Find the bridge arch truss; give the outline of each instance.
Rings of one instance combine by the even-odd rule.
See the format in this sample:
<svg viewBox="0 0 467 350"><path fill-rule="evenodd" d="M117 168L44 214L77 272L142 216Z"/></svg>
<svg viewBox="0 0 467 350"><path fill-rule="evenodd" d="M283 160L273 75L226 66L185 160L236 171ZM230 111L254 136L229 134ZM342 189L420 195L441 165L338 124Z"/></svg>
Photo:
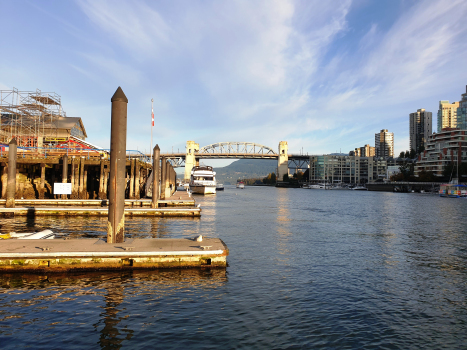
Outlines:
<svg viewBox="0 0 467 350"><path fill-rule="evenodd" d="M197 154L201 156L206 155L217 155L234 156L243 155L253 157L257 156L258 158L269 157L277 157L277 153L271 148L260 144L249 142L220 142L209 145L200 148Z"/></svg>

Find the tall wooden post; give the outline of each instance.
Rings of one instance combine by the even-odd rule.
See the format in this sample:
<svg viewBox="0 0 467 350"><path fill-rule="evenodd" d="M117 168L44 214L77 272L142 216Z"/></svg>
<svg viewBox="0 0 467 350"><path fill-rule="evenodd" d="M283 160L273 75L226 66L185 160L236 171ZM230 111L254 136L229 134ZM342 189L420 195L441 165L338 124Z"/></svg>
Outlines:
<svg viewBox="0 0 467 350"><path fill-rule="evenodd" d="M169 163L169 161L167 161L167 166L165 169L165 170L167 173L165 177L166 181L165 190L165 198L167 199L173 194L171 193L172 187L172 164Z"/></svg>
<svg viewBox="0 0 467 350"><path fill-rule="evenodd" d="M79 196L78 198L82 199L86 198L84 196L84 158L82 157L80 157L80 166L79 177L78 196Z"/></svg>
<svg viewBox="0 0 467 350"><path fill-rule="evenodd" d="M108 199L108 185L109 173L109 169L105 169L104 172L104 186L103 190L104 196L103 198Z"/></svg>
<svg viewBox="0 0 467 350"><path fill-rule="evenodd" d="M111 99L112 104L111 111L111 139L110 162L110 177L109 200L108 220L107 231L107 243L124 243L124 211L125 189L126 146L127 120L127 108L128 100L120 86Z"/></svg>
<svg viewBox="0 0 467 350"><path fill-rule="evenodd" d="M161 181L160 198L163 200L167 199L166 198L165 193L167 174L166 175L167 162L164 156L161 159Z"/></svg>
<svg viewBox="0 0 467 350"><path fill-rule="evenodd" d="M66 155L64 155L62 159L62 183L67 183L67 179L68 163L68 156ZM66 194L62 194L62 199L67 199L67 195Z"/></svg>
<svg viewBox="0 0 467 350"><path fill-rule="evenodd" d="M135 174L135 163L136 159L130 159L130 176L129 193L129 197L130 199L134 199L134 192Z"/></svg>
<svg viewBox="0 0 467 350"><path fill-rule="evenodd" d="M100 166L99 185L99 190L98 195L100 199L103 199L104 187L104 175L105 177L104 170L104 161L102 158L100 161Z"/></svg>
<svg viewBox="0 0 467 350"><path fill-rule="evenodd" d="M1 178L2 188L2 192L1 194L2 198L6 198L7 185L8 179L8 168L7 163L2 162L1 164L2 166L2 173Z"/></svg>
<svg viewBox="0 0 467 350"><path fill-rule="evenodd" d="M46 167L45 163L41 163L40 165L41 171L40 186L39 193L39 197L40 199L44 199L45 189L45 169Z"/></svg>
<svg viewBox="0 0 467 350"><path fill-rule="evenodd" d="M83 183L83 194L82 198L84 199L88 199L88 193L89 193L87 184L88 172L88 167L85 168L84 165L84 161L83 164L83 169L86 169L84 170Z"/></svg>
<svg viewBox="0 0 467 350"><path fill-rule="evenodd" d="M7 182L6 205L7 208L15 208L16 181L16 174L17 152L17 143L15 137L9 142L8 165L8 178Z"/></svg>
<svg viewBox="0 0 467 350"><path fill-rule="evenodd" d="M160 162L160 149L157 143L153 150L153 170L152 168L153 174L152 196L152 208L157 208L158 206L159 192L159 184Z"/></svg>
<svg viewBox="0 0 467 350"><path fill-rule="evenodd" d="M140 161L139 161L135 159L135 199L140 199Z"/></svg>
<svg viewBox="0 0 467 350"><path fill-rule="evenodd" d="M72 194L73 194L75 190L74 185L75 187L75 159L76 158L72 157L71 162L71 180ZM71 194L70 197L71 198L73 198Z"/></svg>

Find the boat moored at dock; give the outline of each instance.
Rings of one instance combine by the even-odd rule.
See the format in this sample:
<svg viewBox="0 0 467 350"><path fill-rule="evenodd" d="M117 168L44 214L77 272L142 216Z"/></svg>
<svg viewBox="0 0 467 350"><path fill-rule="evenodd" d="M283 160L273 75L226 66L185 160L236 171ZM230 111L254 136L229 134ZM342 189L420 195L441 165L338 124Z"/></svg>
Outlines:
<svg viewBox="0 0 467 350"><path fill-rule="evenodd" d="M439 195L442 197L458 198L463 197L467 197L467 185L459 184L441 184L440 186Z"/></svg>
<svg viewBox="0 0 467 350"><path fill-rule="evenodd" d="M201 194L216 194L216 181L215 176L216 174L210 166L198 166L193 168L191 172L191 176L189 186L192 193Z"/></svg>

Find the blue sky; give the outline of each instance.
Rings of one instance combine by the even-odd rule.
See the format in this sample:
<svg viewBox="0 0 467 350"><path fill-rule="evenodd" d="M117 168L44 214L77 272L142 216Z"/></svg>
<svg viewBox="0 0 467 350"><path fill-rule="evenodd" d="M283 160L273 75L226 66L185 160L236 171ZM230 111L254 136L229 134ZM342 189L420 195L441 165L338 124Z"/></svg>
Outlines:
<svg viewBox="0 0 467 350"><path fill-rule="evenodd" d="M366 0L352 1L276 1L272 0L226 1L106 1L94 0L72 1L44 1L0 0L1 22L0 89L39 90L60 94L67 116L82 117L90 142L109 149L110 141L110 99L119 85L129 99L127 149L150 150L151 97L157 125L153 130L153 144L158 143L162 151L184 150L186 140L194 140L202 146L222 141L242 141L255 142L277 149L279 141L288 141L290 152L314 154L345 152L368 143L374 147L374 134L384 128L394 133L396 154L409 148L409 113L424 108L433 112L433 129L436 130L436 116L439 100L459 100L467 84L467 2L463 0L429 1Z"/></svg>

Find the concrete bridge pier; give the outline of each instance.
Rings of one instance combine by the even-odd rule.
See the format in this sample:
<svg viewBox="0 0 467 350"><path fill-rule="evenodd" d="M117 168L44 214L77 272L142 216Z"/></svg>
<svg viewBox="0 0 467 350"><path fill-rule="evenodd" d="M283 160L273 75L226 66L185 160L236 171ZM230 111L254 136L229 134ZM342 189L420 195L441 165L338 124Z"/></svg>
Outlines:
<svg viewBox="0 0 467 350"><path fill-rule="evenodd" d="M279 144L278 169L278 174L277 181L283 181L283 178L286 173L288 176L288 146L287 141L281 141Z"/></svg>
<svg viewBox="0 0 467 350"><path fill-rule="evenodd" d="M191 176L191 172L192 168L198 164L199 164L199 160L196 160L195 155L195 153L199 151L199 144L194 142L195 141L187 141L186 146L185 167L185 172L184 179L185 181L189 181Z"/></svg>

